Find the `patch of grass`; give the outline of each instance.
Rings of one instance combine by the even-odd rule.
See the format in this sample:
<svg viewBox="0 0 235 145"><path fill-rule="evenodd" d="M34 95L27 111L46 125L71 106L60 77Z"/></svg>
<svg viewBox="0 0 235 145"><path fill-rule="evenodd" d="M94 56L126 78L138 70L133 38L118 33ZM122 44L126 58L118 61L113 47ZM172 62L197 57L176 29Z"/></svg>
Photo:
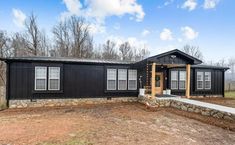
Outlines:
<svg viewBox="0 0 235 145"><path fill-rule="evenodd" d="M235 91L226 91L225 94L226 99L227 98L231 98L235 99Z"/></svg>
<svg viewBox="0 0 235 145"><path fill-rule="evenodd" d="M6 109L7 107L6 103L0 103L0 110Z"/></svg>

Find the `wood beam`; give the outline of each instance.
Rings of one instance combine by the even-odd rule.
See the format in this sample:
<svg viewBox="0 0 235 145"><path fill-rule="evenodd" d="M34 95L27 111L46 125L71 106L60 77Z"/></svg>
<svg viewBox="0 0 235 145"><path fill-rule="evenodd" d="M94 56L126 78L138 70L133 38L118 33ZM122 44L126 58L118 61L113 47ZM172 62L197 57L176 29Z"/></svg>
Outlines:
<svg viewBox="0 0 235 145"><path fill-rule="evenodd" d="M155 88L155 77L156 71L155 73L156 69L156 63L154 63L152 64L151 77L151 94L152 98L155 98L156 93Z"/></svg>
<svg viewBox="0 0 235 145"><path fill-rule="evenodd" d="M189 98L190 98L190 78L191 74L190 76L191 70L191 66L192 65L188 64L186 66L186 97Z"/></svg>

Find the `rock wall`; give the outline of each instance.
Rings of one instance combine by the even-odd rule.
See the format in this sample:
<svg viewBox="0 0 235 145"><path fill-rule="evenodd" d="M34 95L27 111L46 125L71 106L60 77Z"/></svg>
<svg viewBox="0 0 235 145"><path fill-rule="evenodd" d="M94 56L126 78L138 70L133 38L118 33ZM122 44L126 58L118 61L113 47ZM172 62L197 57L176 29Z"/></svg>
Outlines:
<svg viewBox="0 0 235 145"><path fill-rule="evenodd" d="M235 114L228 113L226 112L222 112L222 111L209 108L199 106L192 104L187 103L179 101L180 100L168 99L152 99L145 97L139 97L138 100L140 103L148 105L146 104L150 105L149 106L158 108L159 107L170 107L185 111L196 113L206 116L210 116L216 118L228 120L233 121L235 121Z"/></svg>
<svg viewBox="0 0 235 145"><path fill-rule="evenodd" d="M0 104L2 104L6 102L6 97L4 96L6 96L5 92L6 94L5 87L6 86L0 86Z"/></svg>
<svg viewBox="0 0 235 145"><path fill-rule="evenodd" d="M5 86L0 86L0 110L7 108L6 101L6 95L5 92L6 94L5 87Z"/></svg>
<svg viewBox="0 0 235 145"><path fill-rule="evenodd" d="M137 97L120 97L118 98L112 98L111 100L107 100L107 98L90 98L72 99L39 99L31 101L32 100L9 100L9 108L18 108L35 107L47 107L70 106L74 106L82 104L97 104L110 103L127 102L137 102Z"/></svg>

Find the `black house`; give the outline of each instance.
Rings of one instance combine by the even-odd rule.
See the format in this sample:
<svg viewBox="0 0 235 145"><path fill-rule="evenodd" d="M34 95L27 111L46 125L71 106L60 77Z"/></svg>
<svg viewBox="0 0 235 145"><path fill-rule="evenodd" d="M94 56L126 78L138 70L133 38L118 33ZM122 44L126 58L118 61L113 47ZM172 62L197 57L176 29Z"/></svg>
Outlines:
<svg viewBox="0 0 235 145"><path fill-rule="evenodd" d="M201 65L202 61L178 50L174 50L150 57L138 62L131 62L113 61L101 60L79 59L62 58L42 57L22 57L0 58L0 60L5 61L7 65L7 98L8 102L12 100L28 100L53 99L91 98L105 98L138 96L140 86L146 89L145 93L151 94L153 96L160 96L170 92L170 94L189 97L192 96L224 96L224 76L225 72L228 68L213 66Z"/></svg>

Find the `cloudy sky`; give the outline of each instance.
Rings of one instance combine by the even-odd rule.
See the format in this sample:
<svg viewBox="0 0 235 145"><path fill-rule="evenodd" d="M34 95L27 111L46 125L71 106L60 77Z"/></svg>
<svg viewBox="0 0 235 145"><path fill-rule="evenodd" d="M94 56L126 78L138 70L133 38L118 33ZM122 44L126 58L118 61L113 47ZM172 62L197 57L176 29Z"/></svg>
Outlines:
<svg viewBox="0 0 235 145"><path fill-rule="evenodd" d="M90 30L94 36L95 42L97 44L105 42L108 38L120 43L124 41L128 41L135 46L144 46L148 47L152 55L173 49L180 49L186 44L199 46L204 55L204 59L208 61L212 60L216 61L223 58L235 57L235 0L29 0L0 0L0 29L5 30L11 33L24 30L24 21L32 12L37 16L40 27L51 36L52 36L51 32L53 25L69 16L73 15L85 17L91 24Z"/></svg>

